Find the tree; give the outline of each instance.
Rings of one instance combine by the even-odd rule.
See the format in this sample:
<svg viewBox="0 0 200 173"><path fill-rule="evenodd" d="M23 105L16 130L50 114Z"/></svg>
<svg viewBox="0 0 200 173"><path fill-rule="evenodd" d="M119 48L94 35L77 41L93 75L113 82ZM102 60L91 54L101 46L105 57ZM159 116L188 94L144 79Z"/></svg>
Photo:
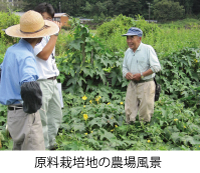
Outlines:
<svg viewBox="0 0 200 173"><path fill-rule="evenodd" d="M113 0L108 0L108 1L101 2L99 1L95 3L93 2L94 3L89 3L87 0L86 3L84 7L81 7L83 11L87 13L88 15L86 16L100 16L100 14L102 18L104 16L105 18L104 13L106 14L109 15L107 14L109 9L109 13L110 12L112 1Z"/></svg>
<svg viewBox="0 0 200 173"><path fill-rule="evenodd" d="M25 2L22 0L14 0L13 2L9 2L10 5L9 5L13 12L14 11L22 11L27 4L27 2Z"/></svg>
<svg viewBox="0 0 200 173"><path fill-rule="evenodd" d="M115 10L114 6L114 2L112 0L108 0L104 2L104 3L107 8L106 15L109 16L113 16L114 12L114 8Z"/></svg>
<svg viewBox="0 0 200 173"><path fill-rule="evenodd" d="M179 4L179 2L170 1L166 0L163 0L154 4L154 15L157 20L164 21L179 19L183 18L185 11L184 7Z"/></svg>
<svg viewBox="0 0 200 173"><path fill-rule="evenodd" d="M2 0L2 2L0 4L0 11L3 12L8 12L9 10L9 2L8 4L7 0Z"/></svg>
<svg viewBox="0 0 200 173"><path fill-rule="evenodd" d="M194 4L194 1L196 0L175 0L175 2L179 2L180 4L180 5L184 6L185 12L185 14L190 14L190 16L193 12L192 13L192 8Z"/></svg>
<svg viewBox="0 0 200 173"><path fill-rule="evenodd" d="M157 15L159 10L160 9L156 7L158 6L162 6L160 2L163 2L172 8L176 8L172 10L174 11L171 15L171 10L170 8L168 12L166 10L166 14L167 20L170 20L178 18L180 13L182 18L184 14L182 14L183 9L185 9L185 14L199 14L200 2L199 0L72 0L45 0L45 2L52 4L56 12L59 12L59 1L61 4L61 12L65 12L71 16L78 17L85 17L92 18L95 16L99 16L104 13L105 17L111 16L112 17L116 15L122 14L130 17L134 17L139 14L140 15L147 19L149 18L149 7L147 3L150 3L155 9L155 14ZM24 11L31 10L29 9L34 9L37 4L44 2L44 0L22 0L27 3L26 8L25 6ZM163 18L158 16L154 16L161 20ZM177 13L175 13L176 9L178 9ZM151 7L151 12L153 12L153 10ZM151 13L151 16L153 16L153 13ZM159 13L162 12L161 10Z"/></svg>
<svg viewBox="0 0 200 173"><path fill-rule="evenodd" d="M200 1L198 0L194 0L193 6L192 9L193 13L197 15L198 14L199 14L200 5Z"/></svg>
<svg viewBox="0 0 200 173"><path fill-rule="evenodd" d="M116 0L115 7L116 7L115 11L115 15L117 15L121 14L131 17L135 17L133 16L140 14L138 15L142 15L144 18L148 18L149 13L148 12L148 6L147 2L151 3L154 1L150 0L146 1L148 0L118 0L117 2Z"/></svg>
<svg viewBox="0 0 200 173"><path fill-rule="evenodd" d="M87 13L91 16L93 12L93 5L91 5L87 0L85 6L81 7L82 10Z"/></svg>

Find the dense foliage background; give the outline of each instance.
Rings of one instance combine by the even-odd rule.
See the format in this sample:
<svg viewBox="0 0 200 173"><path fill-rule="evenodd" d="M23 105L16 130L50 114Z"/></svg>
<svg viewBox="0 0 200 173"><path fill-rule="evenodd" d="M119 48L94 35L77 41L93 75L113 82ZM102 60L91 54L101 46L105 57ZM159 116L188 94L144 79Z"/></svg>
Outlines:
<svg viewBox="0 0 200 173"><path fill-rule="evenodd" d="M58 150L200 150L200 106L199 108L200 94L199 80L200 74L200 41L199 20L184 20L171 23L159 24L149 23L142 18L139 14L136 20L124 15L118 15L110 21L105 22L95 30L91 30L85 25L81 24L78 19L72 18L71 25L71 29L67 31L63 29L59 35L56 47L56 60L60 73L58 80L62 83L64 104L63 115L63 121L58 133L57 140L59 146ZM160 99L155 104L155 111L150 123L145 124L136 120L135 125L126 125L125 120L124 103L128 81L123 78L121 69L124 53L127 47L126 38L121 36L132 26L140 27L144 32L143 43L152 45L156 51L162 67L162 70L156 76L158 82L162 87L162 91ZM12 141L6 129L7 107L0 104L0 150L10 150L12 147ZM2 62L7 47L18 41L8 37L2 32L0 39L0 63ZM1 17L9 21L9 26L19 22L19 18L13 14L7 13L1 13ZM5 23L2 18L0 25Z"/></svg>
<svg viewBox="0 0 200 173"><path fill-rule="evenodd" d="M149 8L150 6L151 19L166 20L178 19L183 18L188 15L194 15L199 16L200 1L198 0L147 0L90 0L72 0L74 1L68 0L46 0L46 2L51 3L57 12L64 12L74 17L86 17L90 18L101 17L103 18L108 17L112 17L116 15L122 14L129 17L134 17L139 14L143 16L145 19L149 19ZM32 9L38 4L45 1L41 0L31 0L33 1L26 0L22 0L28 4L25 6L24 10Z"/></svg>

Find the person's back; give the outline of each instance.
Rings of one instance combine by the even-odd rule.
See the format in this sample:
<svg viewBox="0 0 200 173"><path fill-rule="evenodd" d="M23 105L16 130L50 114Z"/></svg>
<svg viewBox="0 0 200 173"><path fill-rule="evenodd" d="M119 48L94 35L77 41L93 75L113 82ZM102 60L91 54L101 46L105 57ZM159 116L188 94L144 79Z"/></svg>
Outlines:
<svg viewBox="0 0 200 173"><path fill-rule="evenodd" d="M36 80L38 79L36 68L35 59L33 53L33 49L31 45L27 43L24 39L21 39L18 43L8 48L5 55L3 63L1 66L2 72L1 76L0 93L0 103L6 105L15 104L19 104L19 101L21 101L21 97L20 93L21 89L21 86L25 80L26 82ZM29 71L27 74L24 70L27 70L27 66Z"/></svg>
<svg viewBox="0 0 200 173"><path fill-rule="evenodd" d="M37 44L41 42L42 37L49 35L53 35L57 33L59 29L55 23L48 21L44 21L41 14L31 10L21 16L20 20L20 24L15 25L10 27L5 30L5 33L10 36L15 37L21 38L21 40L16 44L7 49L1 68L0 95L0 103L6 105L8 109L7 120L8 130L12 138L13 142L13 150L43 150L45 149L43 133L42 132L42 126L39 111L42 105L42 92L39 85L37 81L38 75L33 49ZM48 26L45 29L44 24Z"/></svg>

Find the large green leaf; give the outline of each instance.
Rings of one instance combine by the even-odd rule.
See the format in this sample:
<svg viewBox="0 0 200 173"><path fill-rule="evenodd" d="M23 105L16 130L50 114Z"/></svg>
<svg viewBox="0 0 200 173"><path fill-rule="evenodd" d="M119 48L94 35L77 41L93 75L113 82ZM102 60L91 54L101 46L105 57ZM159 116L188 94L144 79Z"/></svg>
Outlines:
<svg viewBox="0 0 200 173"><path fill-rule="evenodd" d="M85 127L86 128L84 123L73 123L72 127L74 130L75 131L80 131L81 132L85 131Z"/></svg>
<svg viewBox="0 0 200 173"><path fill-rule="evenodd" d="M185 144L189 143L193 145L198 144L200 144L200 141L199 141L195 139L194 138L194 137L186 135L187 136L182 137L180 140L184 142Z"/></svg>
<svg viewBox="0 0 200 173"><path fill-rule="evenodd" d="M106 131L106 130L101 128L99 131L100 139L101 140L105 139L111 142L113 139L116 139L115 135L114 135L110 132Z"/></svg>
<svg viewBox="0 0 200 173"><path fill-rule="evenodd" d="M2 133L1 132L0 130L0 141L5 139L4 138L4 137Z"/></svg>
<svg viewBox="0 0 200 173"><path fill-rule="evenodd" d="M98 118L95 118L90 121L89 120L88 126L94 127L92 126L96 125L100 127L102 127L102 126L107 124L107 122L106 118L100 117L96 117Z"/></svg>
<svg viewBox="0 0 200 173"><path fill-rule="evenodd" d="M171 137L172 139L175 143L178 142L179 142L181 137L178 135L181 133L177 132L174 132L176 133L172 133Z"/></svg>
<svg viewBox="0 0 200 173"><path fill-rule="evenodd" d="M80 51L81 47L81 43L85 43L81 40L76 40L72 41L69 45L71 49L73 48Z"/></svg>
<svg viewBox="0 0 200 173"><path fill-rule="evenodd" d="M71 110L71 114L74 118L75 117L79 114L80 114L80 113L82 110L82 108L79 108L75 107L77 108L73 108L69 109Z"/></svg>
<svg viewBox="0 0 200 173"><path fill-rule="evenodd" d="M120 140L114 139L112 139L111 137L110 142L111 147L123 147L124 148L128 146L126 145L130 145L125 142Z"/></svg>
<svg viewBox="0 0 200 173"><path fill-rule="evenodd" d="M0 122L6 122L6 117L0 116Z"/></svg>
<svg viewBox="0 0 200 173"><path fill-rule="evenodd" d="M98 141L91 138L87 139L87 142L91 143L92 145L96 147L100 147L100 145Z"/></svg>

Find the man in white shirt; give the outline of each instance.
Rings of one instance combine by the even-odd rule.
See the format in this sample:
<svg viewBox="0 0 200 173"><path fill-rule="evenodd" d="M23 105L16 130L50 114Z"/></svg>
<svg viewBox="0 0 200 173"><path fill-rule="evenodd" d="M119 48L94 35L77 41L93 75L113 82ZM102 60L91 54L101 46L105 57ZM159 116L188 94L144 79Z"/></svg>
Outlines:
<svg viewBox="0 0 200 173"><path fill-rule="evenodd" d="M57 40L58 34L58 33L49 37L44 37L41 42L37 45L35 46L34 51L34 52L36 56L36 62L39 74L39 78L38 81L40 84L41 89L43 94L42 103L42 108L40 111L41 120L43 128L43 132L45 144L45 148L48 149L52 150L56 149L57 146L55 137L56 137L62 118L62 113L60 100L59 91L57 87L57 82L56 78L59 74L59 70L58 70L56 65L54 55L55 57L55 45ZM53 8L50 4L44 3L40 3L35 9L35 11L39 12L43 17L46 20L50 20L51 22L54 16L55 12ZM57 22L53 22L58 25L59 29L61 29L62 25Z"/></svg>
<svg viewBox="0 0 200 173"><path fill-rule="evenodd" d="M127 43L129 47L125 53L122 72L124 77L128 80L130 80L127 90L125 105L126 121L129 125L135 122L138 111L139 111L139 121L150 122L151 118L153 115L154 109L155 87L155 83L153 79L155 77L155 73L161 70L161 67L155 51L150 45L143 44L141 41L143 33L139 28L132 27L128 30L127 34L122 35L127 37Z"/></svg>

